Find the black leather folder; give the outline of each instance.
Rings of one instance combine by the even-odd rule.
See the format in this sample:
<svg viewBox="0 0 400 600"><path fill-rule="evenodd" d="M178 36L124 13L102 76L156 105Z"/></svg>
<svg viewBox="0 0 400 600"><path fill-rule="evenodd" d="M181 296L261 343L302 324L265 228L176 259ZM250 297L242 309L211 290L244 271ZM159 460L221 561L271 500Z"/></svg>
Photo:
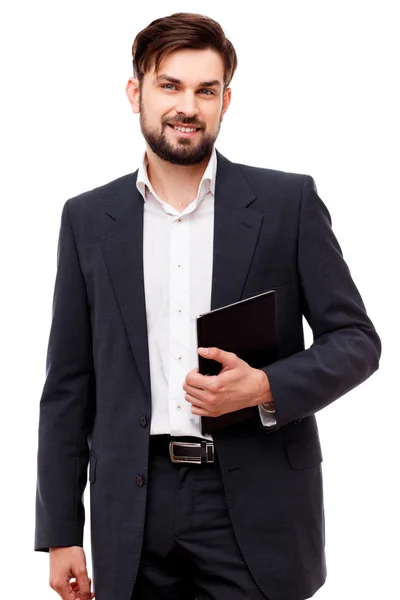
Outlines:
<svg viewBox="0 0 400 600"><path fill-rule="evenodd" d="M249 298L212 310L197 317L197 337L198 347L215 347L234 353L254 368L260 368L277 360L277 310L276 293L273 289ZM250 407L222 415L218 417L201 417L202 434L211 434L215 431L243 420L254 417L257 407ZM204 375L218 375L222 368L221 363L198 355L199 367L199 372Z"/></svg>

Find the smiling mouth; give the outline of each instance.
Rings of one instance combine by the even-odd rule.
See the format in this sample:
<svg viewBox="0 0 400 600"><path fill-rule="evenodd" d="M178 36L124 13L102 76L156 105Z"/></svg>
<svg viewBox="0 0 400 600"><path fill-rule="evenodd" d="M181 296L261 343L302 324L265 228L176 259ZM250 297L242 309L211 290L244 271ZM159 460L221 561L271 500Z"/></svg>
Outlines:
<svg viewBox="0 0 400 600"><path fill-rule="evenodd" d="M169 127L178 133L188 135L196 133L202 128L199 128L191 126L180 127L170 124L168 124Z"/></svg>

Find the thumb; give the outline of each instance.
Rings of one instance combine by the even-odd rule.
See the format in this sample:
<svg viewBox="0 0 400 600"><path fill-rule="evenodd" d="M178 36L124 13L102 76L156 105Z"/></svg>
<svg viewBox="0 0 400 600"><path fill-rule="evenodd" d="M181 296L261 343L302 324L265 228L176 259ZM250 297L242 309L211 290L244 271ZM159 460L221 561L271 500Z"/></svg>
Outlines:
<svg viewBox="0 0 400 600"><path fill-rule="evenodd" d="M80 593L78 582L76 580L70 582L72 590L72 593L73 591L75 595L73 596L74 600L77 600L81 598ZM95 597L95 593L93 592L91 592L91 597L92 599ZM89 584L91 587L92 582L91 578L89 578Z"/></svg>
<svg viewBox="0 0 400 600"><path fill-rule="evenodd" d="M237 359L237 355L231 352L228 352L218 348L214 347L207 348L199 347L197 352L202 356L214 360L220 363L225 366L233 366Z"/></svg>
<svg viewBox="0 0 400 600"><path fill-rule="evenodd" d="M80 569L76 575L76 579L78 590L78 598L81 600L89 600L92 598L91 587L91 581L88 576L86 569Z"/></svg>

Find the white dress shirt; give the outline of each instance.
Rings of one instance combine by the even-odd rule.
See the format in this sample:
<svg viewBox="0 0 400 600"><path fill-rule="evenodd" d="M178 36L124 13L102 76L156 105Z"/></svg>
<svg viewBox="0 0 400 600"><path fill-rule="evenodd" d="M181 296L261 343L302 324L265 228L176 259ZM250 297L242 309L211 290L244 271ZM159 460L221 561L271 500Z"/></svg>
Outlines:
<svg viewBox="0 0 400 600"><path fill-rule="evenodd" d="M182 388L187 373L198 365L196 318L199 314L210 311L213 256L214 201L217 161L217 156L214 148L198 189L197 197L181 212L158 197L147 176L147 156L145 151L140 162L136 185L144 200L143 247L144 281L149 350L152 411L150 434L169 434L173 436L192 436L212 439L211 435L201 433L201 417L191 413L191 403L185 400L185 392ZM270 426L276 423L273 413L259 405L260 417L264 425Z"/></svg>

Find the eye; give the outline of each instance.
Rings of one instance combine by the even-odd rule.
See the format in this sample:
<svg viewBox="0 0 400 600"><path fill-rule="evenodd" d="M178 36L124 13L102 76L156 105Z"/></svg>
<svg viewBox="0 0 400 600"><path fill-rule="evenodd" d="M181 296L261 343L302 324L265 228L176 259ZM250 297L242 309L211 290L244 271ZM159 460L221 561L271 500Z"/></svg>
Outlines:
<svg viewBox="0 0 400 600"><path fill-rule="evenodd" d="M176 89L176 88L175 84L169 83L164 83L166 84L161 84L160 88L168 90ZM215 93L213 90L207 89L203 89L199 92L203 95L207 95L212 96L210 95L215 95Z"/></svg>

